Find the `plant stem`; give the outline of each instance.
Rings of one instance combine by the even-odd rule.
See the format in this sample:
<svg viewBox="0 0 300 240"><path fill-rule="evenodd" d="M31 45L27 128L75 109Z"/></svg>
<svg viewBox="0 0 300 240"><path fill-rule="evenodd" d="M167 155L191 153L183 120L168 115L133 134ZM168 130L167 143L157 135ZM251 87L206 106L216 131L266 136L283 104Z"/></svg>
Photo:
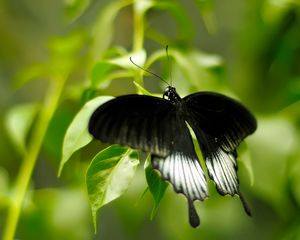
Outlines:
<svg viewBox="0 0 300 240"><path fill-rule="evenodd" d="M146 11L144 7L141 6L143 0L138 0L133 3L133 8L134 20L133 18L134 23L133 32L133 51L139 51L143 49L144 39L144 15ZM138 83L139 85L144 86L143 75L142 71L137 71L135 75L134 76L134 81ZM142 93L139 88L136 88L138 94L142 94Z"/></svg>
<svg viewBox="0 0 300 240"><path fill-rule="evenodd" d="M134 23L133 42L133 51L138 51L142 49L143 49L144 37L144 19L145 9L139 9L141 8L140 5L141 3L139 1L135 1L134 4L133 8L134 12Z"/></svg>
<svg viewBox="0 0 300 240"><path fill-rule="evenodd" d="M25 196L31 177L34 168L42 145L43 140L45 135L50 121L57 107L64 85L66 78L60 76L50 82L50 86L46 97L43 105L40 112L31 140L29 144L27 153L24 157L23 162L12 193L10 205L8 211L6 225L4 229L3 240L10 240L14 239L15 234Z"/></svg>

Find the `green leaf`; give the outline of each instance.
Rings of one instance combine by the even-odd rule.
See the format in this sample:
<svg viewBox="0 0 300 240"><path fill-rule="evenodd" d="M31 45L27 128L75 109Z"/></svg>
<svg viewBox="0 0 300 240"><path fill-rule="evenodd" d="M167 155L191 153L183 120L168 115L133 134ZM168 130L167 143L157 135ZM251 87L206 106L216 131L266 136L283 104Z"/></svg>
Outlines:
<svg viewBox="0 0 300 240"><path fill-rule="evenodd" d="M74 21L79 17L80 17L83 12L88 8L90 4L90 0L68 0L64 1L65 6L64 7L65 16L66 20L73 22Z"/></svg>
<svg viewBox="0 0 300 240"><path fill-rule="evenodd" d="M168 183L162 179L157 171L152 168L154 167L151 166L149 158L150 158L150 155L149 155L146 161L145 166L145 171L147 183L150 191L154 200L154 205L151 214L151 218L152 220L156 213L162 199L168 186Z"/></svg>
<svg viewBox="0 0 300 240"><path fill-rule="evenodd" d="M131 56L134 61L134 62L141 66L143 66L145 62L146 58L146 54L144 50L140 50L142 51L134 52L113 58L106 60L101 61L99 62L93 67L91 79L91 84L93 88L105 87L109 84L112 79L120 77L133 77L133 73L130 71L126 71L129 69L133 69L131 68L136 67L130 62L130 58ZM119 67L125 69L125 71L112 71Z"/></svg>
<svg viewBox="0 0 300 240"><path fill-rule="evenodd" d="M138 152L130 149L126 147L122 147L118 145L113 145L103 150L95 156L87 170L86 178L86 182L93 218L94 226L96 226L96 214L99 209L104 205L112 201L122 195L126 191L134 176L137 166L139 163L138 156Z"/></svg>
<svg viewBox="0 0 300 240"><path fill-rule="evenodd" d="M213 71L217 68L222 68L222 60L219 56L215 55L207 54L199 51L195 51L183 52L177 49L171 49L170 54L176 59L176 63L180 69L184 76L184 78L199 89L214 90L218 87L220 87L220 76ZM178 89L182 89L178 86L182 85L182 83L186 83L186 81L179 81L180 78L174 78L174 85L176 85ZM172 69L177 69L176 67Z"/></svg>
<svg viewBox="0 0 300 240"><path fill-rule="evenodd" d="M47 68L46 64L42 63L37 63L39 64L34 64L23 69L17 72L16 76L15 77L14 86L17 90L18 89L22 87L28 83L33 80L36 80L40 78L45 77L48 73L49 72Z"/></svg>
<svg viewBox="0 0 300 240"><path fill-rule="evenodd" d="M166 58L166 51L165 49L163 49L158 50L152 53L147 59L145 64L145 68L147 69L153 64L162 58Z"/></svg>
<svg viewBox="0 0 300 240"><path fill-rule="evenodd" d="M26 139L31 126L37 114L38 110L38 104L36 103L25 103L27 104L23 104L15 106L7 112L6 116L5 117L5 126L8 132L10 138L17 149L20 153L25 154L26 152Z"/></svg>
<svg viewBox="0 0 300 240"><path fill-rule="evenodd" d="M145 95L153 96L153 94L152 94L145 89L139 84L135 81L133 82L136 87L137 88L139 93L141 93Z"/></svg>
<svg viewBox="0 0 300 240"><path fill-rule="evenodd" d="M190 94L191 89L191 84L197 87L197 89L215 90L218 86L220 89L220 79L224 76L222 75L223 71L222 60L218 55L209 54L199 51L183 51L177 48L170 48L169 51L169 56L174 59L174 64L172 68L172 74L173 76L172 81L174 86L179 89L181 94L184 95ZM166 57L166 53L165 50L159 50L150 55L146 61L145 68L147 68L156 62Z"/></svg>
<svg viewBox="0 0 300 240"><path fill-rule="evenodd" d="M297 0L284 0L278 1L270 0L266 0L264 4L262 6L262 15L263 19L267 24L274 25L276 26L282 17L290 10L292 6L297 7L297 5L300 6L300 2Z"/></svg>
<svg viewBox="0 0 300 240"><path fill-rule="evenodd" d="M251 186L255 185L254 184L254 172L253 168L252 163L251 153L246 143L242 143L239 147L238 151L239 155L238 161L242 163L240 164L243 164L245 168L246 169L249 176L249 181Z"/></svg>
<svg viewBox="0 0 300 240"><path fill-rule="evenodd" d="M104 83L106 83L106 77L109 72L114 68L114 65L105 61L102 61L98 63L93 67L91 79L91 86L95 88L96 88L100 85Z"/></svg>
<svg viewBox="0 0 300 240"><path fill-rule="evenodd" d="M109 4L103 8L96 21L92 28L93 38L93 43L91 49L91 53L93 58L95 59L99 59L105 52L109 47L112 41L114 33L114 22L116 17L121 9L131 4L133 0L121 0L117 1L113 1Z"/></svg>
<svg viewBox="0 0 300 240"><path fill-rule="evenodd" d="M69 160L73 153L90 143L93 137L88 133L88 122L91 115L96 108L113 97L109 96L100 96L86 103L82 108L77 114L69 126L66 132L63 143L62 153L62 157L59 169L58 176L60 176L62 170L65 163Z"/></svg>
<svg viewBox="0 0 300 240"><path fill-rule="evenodd" d="M119 66L126 69L131 69L136 67L131 63L130 58L131 57L134 62L135 63L140 66L143 66L146 60L146 54L145 50L142 50L134 52L125 55L111 59L108 62L115 65Z"/></svg>

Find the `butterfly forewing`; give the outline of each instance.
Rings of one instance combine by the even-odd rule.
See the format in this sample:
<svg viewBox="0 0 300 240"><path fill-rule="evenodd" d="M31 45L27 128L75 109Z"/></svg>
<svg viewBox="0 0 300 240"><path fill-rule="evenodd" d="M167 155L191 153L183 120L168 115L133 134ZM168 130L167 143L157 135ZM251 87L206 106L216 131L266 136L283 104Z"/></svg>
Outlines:
<svg viewBox="0 0 300 240"><path fill-rule="evenodd" d="M126 145L140 150L147 151L162 157L168 155L170 149L171 139L173 139L174 132L172 126L176 120L175 112L175 108L169 101L159 98L142 95L127 95L118 97L101 105L93 114L89 122L89 131L95 138L107 143Z"/></svg>

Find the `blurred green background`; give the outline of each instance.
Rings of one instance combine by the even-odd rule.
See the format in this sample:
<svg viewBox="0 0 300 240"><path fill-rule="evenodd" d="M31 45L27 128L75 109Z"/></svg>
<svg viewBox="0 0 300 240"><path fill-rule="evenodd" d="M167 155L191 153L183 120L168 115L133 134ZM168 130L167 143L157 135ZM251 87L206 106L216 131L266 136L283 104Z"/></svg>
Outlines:
<svg viewBox="0 0 300 240"><path fill-rule="evenodd" d="M163 0L159 1L75 0L1 0L0 5L0 129L0 236L8 236L11 212L15 213L21 200L23 204L14 239L30 240L37 239L104 239L113 240L154 239L159 240L190 239L300 239L300 12L300 0L274 0L250 1L228 0ZM169 188L154 219L150 220L153 201L149 192L141 197L146 187L145 173L141 164L129 189L124 195L99 210L96 235L94 231L85 182L86 169L96 152L105 147L95 141L74 154L63 170L61 177L56 177L61 157L63 138L67 128L73 118L86 101L98 95L121 95L139 91L133 83L133 79L152 93L162 93L165 85L157 79L148 76L142 79L129 61L128 56L136 56L136 62L150 68L170 82L169 70L164 51L166 44L170 45L171 69L173 82L181 96L204 90L218 91L239 98L258 118L258 131L239 147L239 174L242 192L252 208L253 218L247 217L237 198L219 196L210 182L210 199L196 205L202 221L199 229L192 229L188 223L185 197L176 194ZM28 188L23 201L21 190L28 183Z"/></svg>

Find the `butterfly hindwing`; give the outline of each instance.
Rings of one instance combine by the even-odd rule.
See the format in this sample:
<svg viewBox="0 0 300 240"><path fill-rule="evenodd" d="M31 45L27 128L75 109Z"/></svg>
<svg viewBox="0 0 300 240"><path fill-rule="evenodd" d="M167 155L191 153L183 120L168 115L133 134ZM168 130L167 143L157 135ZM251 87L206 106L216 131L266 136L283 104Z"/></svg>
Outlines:
<svg viewBox="0 0 300 240"><path fill-rule="evenodd" d="M155 154L163 157L168 155L175 128L174 127L176 119L174 107L169 101L159 98L142 95L135 95L129 95L121 96L109 101L98 107L91 117L89 123L89 132L97 139L103 141L101 142L125 145Z"/></svg>
<svg viewBox="0 0 300 240"><path fill-rule="evenodd" d="M224 151L221 147L219 147L213 138L207 135L203 134L200 136L196 133L197 138L205 161L210 178L215 182L218 192L223 195L227 195L228 194L232 196L239 193L239 182L238 177L236 172L237 170L236 152L228 152Z"/></svg>
<svg viewBox="0 0 300 240"><path fill-rule="evenodd" d="M223 195L228 194L232 196L236 194L240 196L244 207L247 214L250 215L250 211L239 190L239 180L237 174L237 156L236 149L241 141L247 136L254 132L256 128L256 120L248 110L236 101L221 94L206 92L202 92L190 95L183 99L186 110L186 118L195 133L203 155L208 171L210 178L215 182L218 192Z"/></svg>
<svg viewBox="0 0 300 240"><path fill-rule="evenodd" d="M221 195L232 195L230 196L239 195L240 199L246 213L251 217L251 212L248 206L239 189L239 180L237 174L237 155L236 150L231 152L227 152L215 142L214 143L214 139L208 136L199 136L199 134L197 138L205 161L209 176L215 183L218 191Z"/></svg>

